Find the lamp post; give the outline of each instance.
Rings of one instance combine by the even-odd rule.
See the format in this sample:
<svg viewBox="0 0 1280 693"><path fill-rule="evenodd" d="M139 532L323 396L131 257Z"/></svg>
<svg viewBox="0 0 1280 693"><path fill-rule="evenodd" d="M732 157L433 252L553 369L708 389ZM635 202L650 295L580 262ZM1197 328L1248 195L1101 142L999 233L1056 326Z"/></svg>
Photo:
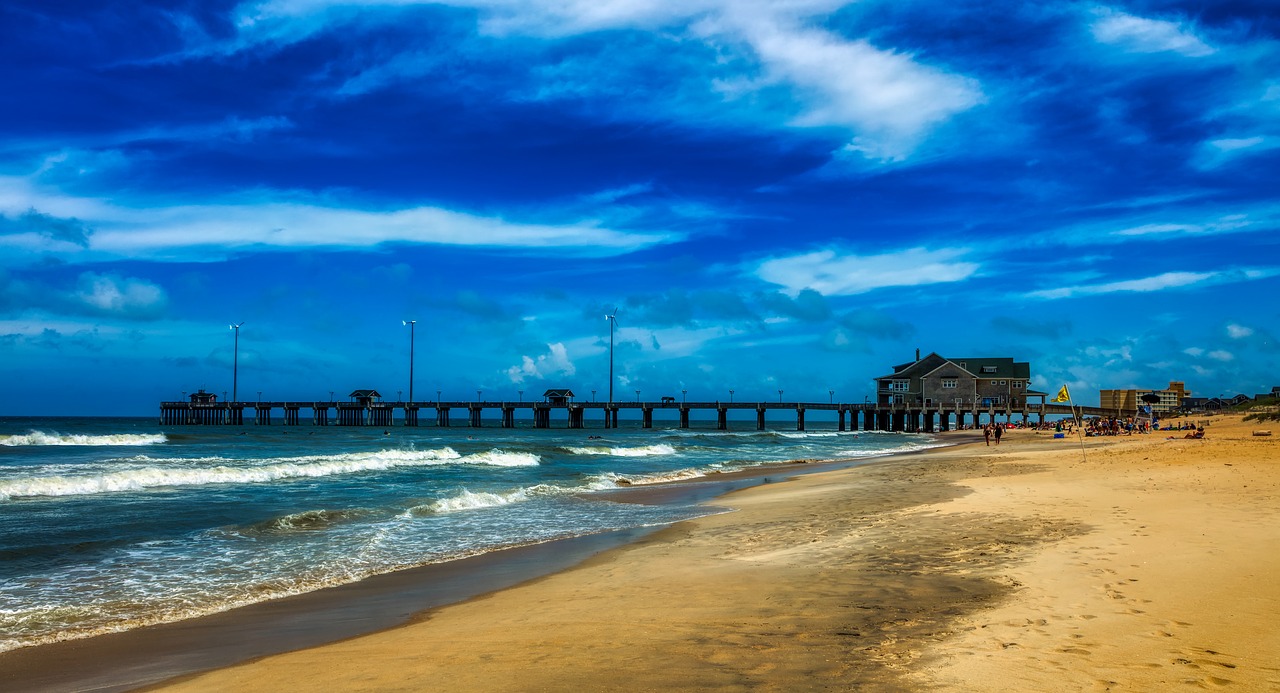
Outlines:
<svg viewBox="0 0 1280 693"><path fill-rule="evenodd" d="M639 403L641 390L637 389L636 391L635 389L637 403Z"/></svg>
<svg viewBox="0 0 1280 693"><path fill-rule="evenodd" d="M441 395L442 391L438 389L436 392L437 392L437 398L436 403L439 404L441 397Z"/></svg>
<svg viewBox="0 0 1280 693"><path fill-rule="evenodd" d="M612 313L604 317L610 323L610 354L609 377L609 403L612 404L613 400L614 362L614 331L616 324L616 319L617 307Z"/></svg>
<svg viewBox="0 0 1280 693"><path fill-rule="evenodd" d="M414 348L416 320L410 320L406 321L402 320L402 324L410 327L411 336L410 343L410 359L409 382L409 402L413 401L414 365Z"/></svg>
<svg viewBox="0 0 1280 693"><path fill-rule="evenodd" d="M397 401L399 402L403 402L402 393L403 395L403 390L398 390L397 393Z"/></svg>
<svg viewBox="0 0 1280 693"><path fill-rule="evenodd" d="M233 359L233 401L238 401L238 391L237 387L238 381L238 336L239 328L244 324L243 320L241 323L229 325L229 329L233 330L234 334Z"/></svg>
<svg viewBox="0 0 1280 693"><path fill-rule="evenodd" d="M784 390L780 389L778 390L779 400L780 405L782 402L782 397Z"/></svg>
<svg viewBox="0 0 1280 693"><path fill-rule="evenodd" d="M687 389L682 389L682 404L686 404L687 394Z"/></svg>
<svg viewBox="0 0 1280 693"><path fill-rule="evenodd" d="M521 404L523 400L523 390L518 390L519 400Z"/></svg>
<svg viewBox="0 0 1280 693"><path fill-rule="evenodd" d="M481 398L482 390L478 389L476 390L477 394L477 402L481 402Z"/></svg>
<svg viewBox="0 0 1280 693"><path fill-rule="evenodd" d="M598 392L594 389L590 392L592 392L592 402L594 403L596 400L596 392Z"/></svg>
<svg viewBox="0 0 1280 693"><path fill-rule="evenodd" d="M729 390L730 398L730 403L733 403L733 399L735 390L731 389Z"/></svg>
<svg viewBox="0 0 1280 693"><path fill-rule="evenodd" d="M829 389L829 404L833 403L834 394L834 390L833 389Z"/></svg>

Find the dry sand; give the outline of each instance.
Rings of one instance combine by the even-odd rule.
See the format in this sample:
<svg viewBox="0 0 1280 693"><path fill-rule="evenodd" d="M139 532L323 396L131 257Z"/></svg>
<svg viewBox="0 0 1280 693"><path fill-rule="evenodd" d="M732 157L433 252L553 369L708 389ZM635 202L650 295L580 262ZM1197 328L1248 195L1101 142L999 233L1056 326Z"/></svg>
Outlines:
<svg viewBox="0 0 1280 693"><path fill-rule="evenodd" d="M682 523L640 542L596 557L579 567L423 615L407 626L313 649L284 654L170 683L164 691L657 690L1150 690L1169 687L1280 691L1280 440L1248 435L1256 426L1217 416L1206 440L1167 440L1166 434L1085 440L1086 457L1076 439L1054 440L1047 433L1013 432L998 446L968 445L858 468L811 475L745 490L716 502L736 511Z"/></svg>

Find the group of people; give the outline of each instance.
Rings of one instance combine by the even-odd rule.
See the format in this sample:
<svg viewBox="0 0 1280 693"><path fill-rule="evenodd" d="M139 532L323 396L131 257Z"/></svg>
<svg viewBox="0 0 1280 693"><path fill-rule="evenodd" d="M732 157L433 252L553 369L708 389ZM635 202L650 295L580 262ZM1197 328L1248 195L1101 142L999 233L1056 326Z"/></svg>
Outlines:
<svg viewBox="0 0 1280 693"><path fill-rule="evenodd" d="M983 426L983 433L987 446L991 445L992 438L994 438L996 445L999 445L1005 426L997 422L995 423L989 423Z"/></svg>

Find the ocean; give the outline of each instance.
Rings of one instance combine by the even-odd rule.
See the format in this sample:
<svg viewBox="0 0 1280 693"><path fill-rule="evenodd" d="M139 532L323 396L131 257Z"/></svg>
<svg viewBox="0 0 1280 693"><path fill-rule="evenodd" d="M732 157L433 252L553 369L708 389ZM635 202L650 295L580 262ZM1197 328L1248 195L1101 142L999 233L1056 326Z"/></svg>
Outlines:
<svg viewBox="0 0 1280 693"><path fill-rule="evenodd" d="M873 432L839 432L812 422L808 431L754 431L754 422L732 422L733 432L716 431L712 422L694 422L694 428L541 429L521 420L513 430L487 420L484 428L261 426L160 427L154 418L0 418L0 651L175 621L355 581L378 574L530 544L621 529L662 525L721 511L713 506L675 503L650 505L615 500L619 488L681 480L796 459L866 459L938 445L931 436Z"/></svg>

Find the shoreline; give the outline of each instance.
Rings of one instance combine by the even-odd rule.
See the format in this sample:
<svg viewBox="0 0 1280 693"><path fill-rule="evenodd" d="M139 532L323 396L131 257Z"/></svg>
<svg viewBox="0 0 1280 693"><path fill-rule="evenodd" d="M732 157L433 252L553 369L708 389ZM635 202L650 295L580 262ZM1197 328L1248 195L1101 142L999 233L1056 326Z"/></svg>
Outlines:
<svg viewBox="0 0 1280 693"><path fill-rule="evenodd" d="M407 626L162 683L153 689L185 693L233 690L544 690L591 689L1068 691L1235 687L1241 690L1280 689L1280 635L1274 628L1280 598L1280 474L1274 438L1251 437L1248 423L1217 417L1204 441L1161 435L1055 441L1047 435L1012 431L999 446L965 445L748 488L731 496L736 512L687 520L563 571L422 614Z"/></svg>
<svg viewBox="0 0 1280 693"><path fill-rule="evenodd" d="M600 553L624 547L671 525L624 529L519 546L370 577L360 581L245 606L195 618L25 648L0 653L0 681L28 691L133 690L290 651L327 645L412 623L421 613L478 597L569 569ZM708 505L739 490L807 474L882 462L900 456L927 453L939 447L874 457L839 460L795 460L655 484L628 486L605 492L614 502Z"/></svg>

